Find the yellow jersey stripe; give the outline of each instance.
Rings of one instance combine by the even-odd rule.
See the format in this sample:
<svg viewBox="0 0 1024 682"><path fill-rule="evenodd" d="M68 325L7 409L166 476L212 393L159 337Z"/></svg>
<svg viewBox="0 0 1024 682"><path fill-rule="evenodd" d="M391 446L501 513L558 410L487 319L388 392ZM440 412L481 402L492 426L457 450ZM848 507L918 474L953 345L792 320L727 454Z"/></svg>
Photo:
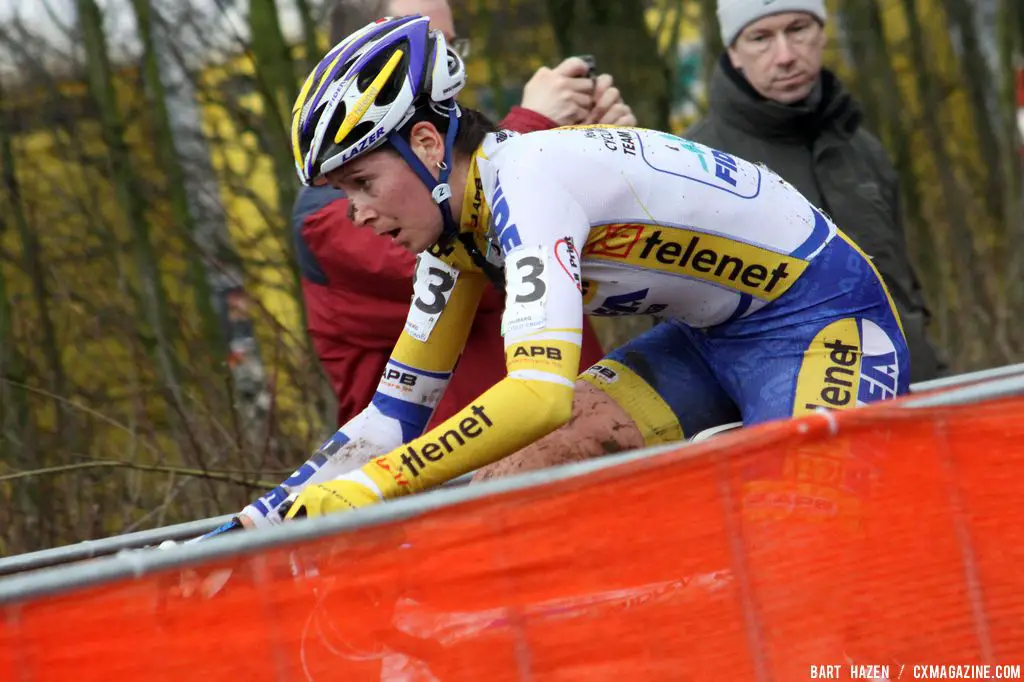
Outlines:
<svg viewBox="0 0 1024 682"><path fill-rule="evenodd" d="M571 380L567 379L563 376L553 373L539 370L527 369L510 371L507 376L512 379L516 379L530 381L540 381L573 388L576 384Z"/></svg>
<svg viewBox="0 0 1024 682"><path fill-rule="evenodd" d="M591 384L613 399L633 420L643 435L646 445L681 441L685 438L682 428L674 412L657 391L639 376L626 366L613 360L604 359L581 374L578 378Z"/></svg>
<svg viewBox="0 0 1024 682"><path fill-rule="evenodd" d="M809 265L807 261L726 237L689 229L648 224L633 223L604 225L592 229L582 253L584 259L614 263L701 280L766 301L772 301L783 295L797 280Z"/></svg>

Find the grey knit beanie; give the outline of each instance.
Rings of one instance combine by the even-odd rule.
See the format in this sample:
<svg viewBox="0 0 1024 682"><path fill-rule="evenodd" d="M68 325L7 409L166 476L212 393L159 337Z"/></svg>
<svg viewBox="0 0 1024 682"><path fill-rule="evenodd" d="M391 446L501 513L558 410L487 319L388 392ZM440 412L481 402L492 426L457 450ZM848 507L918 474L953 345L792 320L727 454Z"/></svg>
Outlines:
<svg viewBox="0 0 1024 682"><path fill-rule="evenodd" d="M814 16L824 24L827 18L827 14L824 0L718 0L717 12L724 46L730 46L742 30L751 23L767 16L788 12L806 12Z"/></svg>

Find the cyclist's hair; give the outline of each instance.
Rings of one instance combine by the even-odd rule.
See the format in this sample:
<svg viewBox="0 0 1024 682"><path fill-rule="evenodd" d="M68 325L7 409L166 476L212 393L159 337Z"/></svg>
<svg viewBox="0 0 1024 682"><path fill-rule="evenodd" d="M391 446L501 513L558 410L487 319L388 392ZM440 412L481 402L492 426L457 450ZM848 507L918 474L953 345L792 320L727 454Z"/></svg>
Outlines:
<svg viewBox="0 0 1024 682"><path fill-rule="evenodd" d="M470 108L462 107L453 150L454 154L466 157L471 156L478 148L487 134L497 131L497 126L486 114ZM429 106L420 106L412 118L397 132L408 142L411 129L417 122L425 121L430 123L443 135L448 131L448 117L436 111Z"/></svg>
<svg viewBox="0 0 1024 682"><path fill-rule="evenodd" d="M388 14L389 0L336 0L330 12L329 27L329 38L333 46L348 36L372 22Z"/></svg>

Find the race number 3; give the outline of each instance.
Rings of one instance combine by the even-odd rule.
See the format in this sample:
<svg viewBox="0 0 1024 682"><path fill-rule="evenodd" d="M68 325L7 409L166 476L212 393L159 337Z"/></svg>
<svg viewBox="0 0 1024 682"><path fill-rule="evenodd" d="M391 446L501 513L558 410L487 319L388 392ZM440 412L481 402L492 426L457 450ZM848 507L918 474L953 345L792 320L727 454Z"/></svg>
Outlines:
<svg viewBox="0 0 1024 682"><path fill-rule="evenodd" d="M547 286L544 279L545 271L545 263L540 256L525 256L514 263L522 287L516 287L514 303L532 303L543 299L547 291Z"/></svg>
<svg viewBox="0 0 1024 682"><path fill-rule="evenodd" d="M418 255L413 284L414 288L413 299L406 322L405 331L414 338L422 342L426 342L447 304L457 281L459 273L457 269L427 252Z"/></svg>
<svg viewBox="0 0 1024 682"><path fill-rule="evenodd" d="M505 264L506 268L506 306L502 321L502 335L543 329L546 324L546 298L548 290L548 250L544 247L518 249L507 256Z"/></svg>

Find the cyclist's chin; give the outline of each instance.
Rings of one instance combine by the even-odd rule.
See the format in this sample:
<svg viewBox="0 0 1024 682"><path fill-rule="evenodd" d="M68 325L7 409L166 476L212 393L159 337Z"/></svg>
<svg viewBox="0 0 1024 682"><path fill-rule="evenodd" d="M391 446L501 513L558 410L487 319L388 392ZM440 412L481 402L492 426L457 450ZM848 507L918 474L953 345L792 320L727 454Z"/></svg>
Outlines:
<svg viewBox="0 0 1024 682"><path fill-rule="evenodd" d="M421 253L427 250L439 240L442 232L442 228L433 229L434 228L418 230L414 235L409 235L409 238L401 245L406 249L415 254Z"/></svg>
<svg viewBox="0 0 1024 682"><path fill-rule="evenodd" d="M394 244L414 254L418 254L428 249L436 242L439 235L433 236L431 231L408 229L402 229L394 236L392 240Z"/></svg>

